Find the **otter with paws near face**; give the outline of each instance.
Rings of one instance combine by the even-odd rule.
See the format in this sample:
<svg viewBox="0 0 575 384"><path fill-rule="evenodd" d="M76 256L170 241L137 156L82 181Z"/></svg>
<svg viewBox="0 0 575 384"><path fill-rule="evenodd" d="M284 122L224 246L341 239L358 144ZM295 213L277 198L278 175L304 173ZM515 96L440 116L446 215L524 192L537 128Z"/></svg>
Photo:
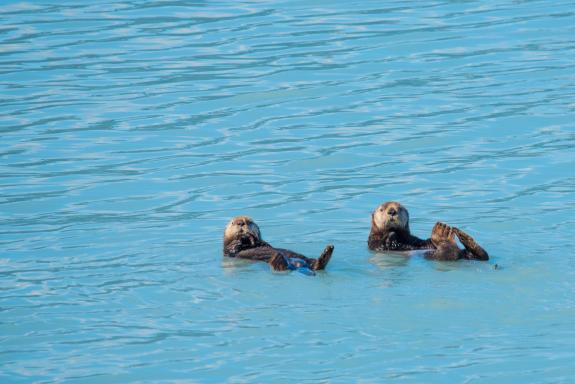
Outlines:
<svg viewBox="0 0 575 384"><path fill-rule="evenodd" d="M440 222L436 223L432 230L432 236L428 239L421 239L411 234L409 226L409 214L406 208L398 202L390 201L380 205L373 211L371 229L368 239L368 246L370 250L379 251L389 251L430 250L424 254L426 258L437 260L454 260L463 259L486 260L490 259L487 252L469 235L458 228L452 227ZM455 240L455 235L464 246L463 250L459 249Z"/></svg>
<svg viewBox="0 0 575 384"><path fill-rule="evenodd" d="M298 253L286 249L276 248L262 240L261 232L257 225L250 217L244 216L238 216L231 219L227 225L224 232L223 251L224 256L267 262L274 271L284 271L290 269L298 269L303 267L312 271L323 270L330 260L334 249L333 245L327 245L318 259L309 258Z"/></svg>

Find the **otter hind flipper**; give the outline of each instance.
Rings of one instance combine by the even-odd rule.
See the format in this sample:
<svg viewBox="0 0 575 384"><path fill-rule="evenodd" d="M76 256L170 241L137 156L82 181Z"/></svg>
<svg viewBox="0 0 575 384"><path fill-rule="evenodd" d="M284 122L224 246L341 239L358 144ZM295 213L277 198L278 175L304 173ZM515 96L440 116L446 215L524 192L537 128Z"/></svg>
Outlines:
<svg viewBox="0 0 575 384"><path fill-rule="evenodd" d="M425 258L445 261L452 261L460 259L461 250L458 247L455 241L455 229L444 223L437 222L433 228L432 231L431 239L436 249L425 254Z"/></svg>
<svg viewBox="0 0 575 384"><path fill-rule="evenodd" d="M311 268L313 270L321 270L325 269L331 258L332 254L334 250L334 246L330 244L326 246L319 258L312 263Z"/></svg>
<svg viewBox="0 0 575 384"><path fill-rule="evenodd" d="M478 245L472 237L460 229L458 228L454 228L455 233L467 252L466 253L465 257L471 259L477 260L481 260L485 261L489 259L488 253L480 246Z"/></svg>

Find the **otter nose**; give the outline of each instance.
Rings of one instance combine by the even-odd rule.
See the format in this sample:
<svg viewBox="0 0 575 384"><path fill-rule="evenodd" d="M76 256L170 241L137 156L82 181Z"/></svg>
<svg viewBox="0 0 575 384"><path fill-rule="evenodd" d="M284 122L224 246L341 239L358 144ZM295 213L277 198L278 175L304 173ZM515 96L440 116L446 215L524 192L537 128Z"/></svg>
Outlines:
<svg viewBox="0 0 575 384"><path fill-rule="evenodd" d="M390 216L394 216L398 213L397 212L394 208L390 208L388 211L388 213Z"/></svg>
<svg viewBox="0 0 575 384"><path fill-rule="evenodd" d="M239 225L240 227L244 227L245 226L245 222L240 222Z"/></svg>

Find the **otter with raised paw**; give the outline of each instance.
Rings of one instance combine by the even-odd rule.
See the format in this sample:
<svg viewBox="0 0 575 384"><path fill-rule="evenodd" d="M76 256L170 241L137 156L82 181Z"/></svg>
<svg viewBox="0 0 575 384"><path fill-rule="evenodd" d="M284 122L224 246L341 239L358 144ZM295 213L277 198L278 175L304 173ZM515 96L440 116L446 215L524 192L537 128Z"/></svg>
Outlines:
<svg viewBox="0 0 575 384"><path fill-rule="evenodd" d="M334 249L333 245L327 245L318 259L308 258L298 253L288 250L274 247L262 240L260 229L250 217L244 216L238 216L231 219L227 225L224 232L223 252L224 256L267 262L271 267L275 271L297 270L305 274L314 275L315 271L324 269L330 260Z"/></svg>
<svg viewBox="0 0 575 384"><path fill-rule="evenodd" d="M368 239L368 246L370 250L379 251L402 251L426 249L430 250L424 254L426 258L438 260L453 260L464 259L485 260L489 259L487 252L475 242L473 238L461 230L438 222L432 230L432 237L424 240L412 235L409 228L409 214L406 208L398 202L390 201L377 207L372 214L371 230ZM466 249L460 251L455 240L456 235Z"/></svg>
<svg viewBox="0 0 575 384"><path fill-rule="evenodd" d="M473 238L458 228L449 226L446 224L438 222L433 228L431 240L435 247L434 250L427 251L424 255L427 258L436 260L453 261L461 259L476 260L480 260L485 261L489 259L487 252L483 248L477 244ZM463 245L464 249L460 249L455 241L455 235Z"/></svg>

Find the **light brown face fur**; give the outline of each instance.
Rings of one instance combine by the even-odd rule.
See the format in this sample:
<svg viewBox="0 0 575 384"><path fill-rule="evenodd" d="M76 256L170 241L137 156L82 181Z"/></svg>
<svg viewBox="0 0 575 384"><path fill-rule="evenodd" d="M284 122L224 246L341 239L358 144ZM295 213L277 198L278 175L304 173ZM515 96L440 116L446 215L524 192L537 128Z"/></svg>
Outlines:
<svg viewBox="0 0 575 384"><path fill-rule="evenodd" d="M250 234L257 238L259 240L261 240L261 234L259 228L253 221L250 217L246 216L237 216L232 218L226 226L224 233L224 244L231 240L235 238Z"/></svg>
<svg viewBox="0 0 575 384"><path fill-rule="evenodd" d="M384 230L397 228L409 231L409 215L407 209L398 202L391 201L382 204L376 208L372 214L372 225L375 229Z"/></svg>

